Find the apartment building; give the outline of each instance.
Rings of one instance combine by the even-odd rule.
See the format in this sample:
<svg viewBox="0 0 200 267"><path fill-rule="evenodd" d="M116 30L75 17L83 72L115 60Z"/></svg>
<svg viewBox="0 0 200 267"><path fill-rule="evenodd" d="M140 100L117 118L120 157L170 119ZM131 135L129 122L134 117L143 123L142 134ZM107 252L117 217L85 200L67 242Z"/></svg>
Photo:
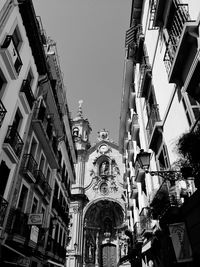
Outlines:
<svg viewBox="0 0 200 267"><path fill-rule="evenodd" d="M199 258L199 248L200 244L195 233L199 231L200 224L198 209L200 204L199 191L197 184L198 177L194 178L191 174L185 173L186 168L180 169L180 156L177 152L177 143L180 137L186 132L193 132L197 129L200 113L199 95L200 91L198 86L199 82L199 14L200 8L196 1L181 1L177 0L169 1L154 0L150 1L137 1L133 0L130 21L130 28L126 31L125 46L126 52L124 66L123 89L120 120L119 143L120 150L124 157L124 163L126 167L127 202L129 206L129 226L133 234L134 242L134 252L129 260L136 266L176 266L177 262L181 266L198 266Z"/></svg>
<svg viewBox="0 0 200 267"><path fill-rule="evenodd" d="M71 133L71 122L62 75L55 42L46 37L40 18L36 16L33 5L32 0L20 1L10 0L1 2L0 7L0 96L1 123L0 134L0 191L1 206L0 213L0 233L1 237L0 262L1 266L10 266L14 264L18 266L64 266L65 260L65 249L68 237L70 190L71 184L75 182L74 164L76 160L76 154Z"/></svg>

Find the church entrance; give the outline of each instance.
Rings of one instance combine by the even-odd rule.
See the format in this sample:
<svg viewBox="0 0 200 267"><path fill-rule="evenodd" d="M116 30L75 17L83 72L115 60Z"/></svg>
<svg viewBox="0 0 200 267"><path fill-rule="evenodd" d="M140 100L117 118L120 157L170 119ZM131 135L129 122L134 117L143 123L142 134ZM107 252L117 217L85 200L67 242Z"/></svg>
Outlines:
<svg viewBox="0 0 200 267"><path fill-rule="evenodd" d="M117 264L120 258L120 252L119 254L121 244L119 238L119 233L122 231L124 219L124 211L120 204L113 200L101 199L89 207L85 215L84 222L84 244L83 248L84 262L84 267L117 267Z"/></svg>
<svg viewBox="0 0 200 267"><path fill-rule="evenodd" d="M102 245L102 252L101 263L101 267L116 267L117 265L117 254L116 245L112 244L104 244L106 245Z"/></svg>

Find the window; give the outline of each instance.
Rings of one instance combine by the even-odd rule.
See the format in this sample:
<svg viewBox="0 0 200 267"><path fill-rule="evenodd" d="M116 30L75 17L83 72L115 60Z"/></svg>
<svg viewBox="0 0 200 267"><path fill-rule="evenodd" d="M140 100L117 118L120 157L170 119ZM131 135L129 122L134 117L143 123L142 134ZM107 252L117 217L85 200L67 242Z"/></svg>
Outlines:
<svg viewBox="0 0 200 267"><path fill-rule="evenodd" d="M28 189L23 183L21 190L18 204L18 208L22 211L25 211L27 199L28 193Z"/></svg>
<svg viewBox="0 0 200 267"><path fill-rule="evenodd" d="M37 213L38 207L38 202L39 202L37 198L34 197L33 200L32 204L31 213Z"/></svg>
<svg viewBox="0 0 200 267"><path fill-rule="evenodd" d="M46 210L44 206L41 207L41 212L43 215L43 223L47 222L45 220L46 218L45 217L46 213L45 215L46 211Z"/></svg>
<svg viewBox="0 0 200 267"><path fill-rule="evenodd" d="M19 132L20 131L21 123L22 125L22 120L23 118L21 113L19 109L20 108L18 108L15 115L12 126L13 126L13 128Z"/></svg>
<svg viewBox="0 0 200 267"><path fill-rule="evenodd" d="M22 39L18 26L17 26L14 31L12 35L13 41L15 45L18 50L19 51L21 47L22 43Z"/></svg>
<svg viewBox="0 0 200 267"><path fill-rule="evenodd" d="M30 150L29 154L30 153L34 158L36 153L38 143L37 142L33 136L31 143Z"/></svg>
<svg viewBox="0 0 200 267"><path fill-rule="evenodd" d="M79 130L76 126L73 130L73 137L78 137L79 135Z"/></svg>
<svg viewBox="0 0 200 267"><path fill-rule="evenodd" d="M49 184L50 184L50 180L51 172L48 166L47 170L46 179Z"/></svg>
<svg viewBox="0 0 200 267"><path fill-rule="evenodd" d="M3 74L3 73L0 68L0 99L1 99L5 90L5 89L7 82L4 75Z"/></svg>
<svg viewBox="0 0 200 267"><path fill-rule="evenodd" d="M182 99L183 106L185 111L188 122L190 127L191 127L200 116L200 104L190 96L188 94L184 94L184 97Z"/></svg>
<svg viewBox="0 0 200 267"><path fill-rule="evenodd" d="M1 161L0 168L1 177L0 180L0 195L3 196L4 194L4 193L7 183L10 171L10 170L7 166L5 162L6 161Z"/></svg>
<svg viewBox="0 0 200 267"><path fill-rule="evenodd" d="M39 166L39 170L43 171L44 166L45 162L45 159L43 154L42 153L40 160Z"/></svg>
<svg viewBox="0 0 200 267"><path fill-rule="evenodd" d="M164 170L169 169L170 166L168 154L167 147L164 143L161 151L159 154L158 158L159 168L160 170Z"/></svg>
<svg viewBox="0 0 200 267"><path fill-rule="evenodd" d="M144 192L146 194L147 194L146 190L146 186L145 179L143 179L141 183L141 188L143 193Z"/></svg>
<svg viewBox="0 0 200 267"><path fill-rule="evenodd" d="M58 197L58 188L59 190L57 182L55 182L54 193L54 195L57 199Z"/></svg>
<svg viewBox="0 0 200 267"><path fill-rule="evenodd" d="M30 69L27 76L26 80L27 80L30 86L32 85L34 78L32 70Z"/></svg>
<svg viewBox="0 0 200 267"><path fill-rule="evenodd" d="M59 239L59 244L62 245L62 240L63 230L64 229L60 228Z"/></svg>

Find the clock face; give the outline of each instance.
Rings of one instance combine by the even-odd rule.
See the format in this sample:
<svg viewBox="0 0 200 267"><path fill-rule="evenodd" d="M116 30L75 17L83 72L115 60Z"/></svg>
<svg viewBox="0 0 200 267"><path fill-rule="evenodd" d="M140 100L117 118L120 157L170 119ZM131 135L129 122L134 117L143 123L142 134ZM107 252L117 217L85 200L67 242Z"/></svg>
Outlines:
<svg viewBox="0 0 200 267"><path fill-rule="evenodd" d="M106 145L102 145L102 147L101 145L99 149L101 153L106 153L108 151L108 147Z"/></svg>
<svg viewBox="0 0 200 267"><path fill-rule="evenodd" d="M109 190L108 188L108 184L104 182L104 183L101 184L100 188L100 192L105 195L108 194Z"/></svg>

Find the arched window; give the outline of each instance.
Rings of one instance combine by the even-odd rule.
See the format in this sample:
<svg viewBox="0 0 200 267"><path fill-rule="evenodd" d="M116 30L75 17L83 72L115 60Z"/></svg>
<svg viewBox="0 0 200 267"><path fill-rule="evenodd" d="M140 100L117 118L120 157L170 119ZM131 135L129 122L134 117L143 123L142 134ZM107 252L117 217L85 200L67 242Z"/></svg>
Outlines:
<svg viewBox="0 0 200 267"><path fill-rule="evenodd" d="M99 175L109 175L109 162L110 161L106 160L102 162L99 167Z"/></svg>
<svg viewBox="0 0 200 267"><path fill-rule="evenodd" d="M73 130L73 136L78 137L79 135L79 130L76 126Z"/></svg>

